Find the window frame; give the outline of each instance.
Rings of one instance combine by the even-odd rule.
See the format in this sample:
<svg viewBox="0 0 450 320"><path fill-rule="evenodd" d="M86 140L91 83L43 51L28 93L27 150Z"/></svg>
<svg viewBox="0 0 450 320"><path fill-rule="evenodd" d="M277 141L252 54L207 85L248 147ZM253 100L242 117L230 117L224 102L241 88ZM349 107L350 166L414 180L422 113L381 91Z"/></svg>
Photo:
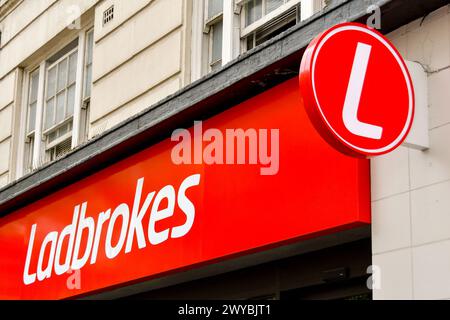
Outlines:
<svg viewBox="0 0 450 320"><path fill-rule="evenodd" d="M213 71L214 69L217 65L221 66L222 64L223 57L222 56L222 51L220 54L220 59L217 59L213 61L213 54L214 38L214 34L216 31L216 26L221 23L222 25L222 34L221 39L222 43L220 44L221 52L223 49L223 21L224 20L220 19L210 26L209 36L208 53L208 68L209 72Z"/></svg>
<svg viewBox="0 0 450 320"><path fill-rule="evenodd" d="M68 52L51 64L47 64L45 72L44 95L44 109L42 115L43 119L42 128L42 135L47 136L52 132L58 129L64 125L68 122L73 119L73 114L67 117L58 123L55 122L51 127L45 129L45 122L47 110L47 101L48 103L47 92L48 88L47 84L48 80L49 72L53 67L57 66L56 75L58 76L59 68L58 64L64 60L68 59L67 68L66 83L66 87L58 92L57 87L57 83L58 77L57 76L55 86L56 86L54 97L55 101L55 112L54 117L56 118L56 100L59 93L65 91L64 112L67 113L67 107L68 103L67 99L68 91L70 86L67 86L69 75L69 69L70 57L73 53L77 52L79 55L78 46ZM77 70L75 70L75 80L73 84L76 88L76 74Z"/></svg>
<svg viewBox="0 0 450 320"><path fill-rule="evenodd" d="M89 104L91 97L92 93L93 81L92 74L93 76L93 68L92 70L93 62L93 51L95 44L95 38L94 29L93 27L86 29L85 36L85 46L83 64L83 82L82 99L83 101L82 108L86 108L86 104ZM89 96L86 96L87 86L86 88L87 77L86 79L88 65L92 66L91 67L91 79ZM87 61L88 53L88 46L89 34L92 34L92 60L89 64Z"/></svg>
<svg viewBox="0 0 450 320"><path fill-rule="evenodd" d="M29 112L30 108L30 97L32 88L32 82L33 74L36 73L38 78L38 87L39 85L39 76L40 68L36 67L29 72L28 83L26 87L27 88L26 93L26 110L25 131L25 138L27 138L35 134L36 129L35 124L36 126L37 109L35 112L35 117L34 122L35 120L34 128L33 130L29 132L28 130L30 126L30 116ZM39 99L38 97L38 93L37 91L36 98L36 110L37 108L37 104ZM39 88L36 89L39 90Z"/></svg>
<svg viewBox="0 0 450 320"><path fill-rule="evenodd" d="M222 39L221 48L223 51L223 6L221 11L211 17L208 17L208 10L209 0L203 0L203 13L204 11L203 20L203 33L207 35L208 42L207 45L207 59L206 57L207 71L208 73L214 71L214 69L217 65L222 66L223 54L220 54L221 58L217 60L213 61L212 59L214 35L215 30L217 25L220 23L222 24Z"/></svg>
<svg viewBox="0 0 450 320"><path fill-rule="evenodd" d="M316 12L324 8L324 0L290 0L270 12L248 26L245 25L246 22L245 5L249 0L224 0L223 12L208 18L208 0L201 1L194 1L192 12L192 36L190 64L191 68L191 81L195 81L212 71L210 60L211 52L211 38L210 31L211 27L218 19L222 19L223 23L222 50L222 65L226 64L248 50L247 43L248 37L255 37L265 33L269 26L274 26L274 35L277 31L277 20L283 21L290 20L285 23L280 23L280 28L292 23L290 11L296 10L295 24L306 19ZM282 19L284 15L290 15L286 20ZM266 5L262 4L264 11Z"/></svg>
<svg viewBox="0 0 450 320"><path fill-rule="evenodd" d="M250 1L241 1L240 4L242 6L241 21L241 26L240 38L246 40L247 36L249 36L256 32L261 28L286 12L290 10L300 4L301 5L302 0L288 0L283 4L281 6L266 14L265 13L265 4L266 0L262 0L262 14L261 18L255 21L247 26L246 23L246 4Z"/></svg>
<svg viewBox="0 0 450 320"><path fill-rule="evenodd" d="M84 99L85 65L85 56L87 52L86 43L87 39L86 35L90 32L94 30L92 23L90 25L79 30L72 36L67 38L64 44L67 45L78 38L78 45L52 63L47 63L50 58L64 49L64 45L59 46L47 54L37 63L31 64L27 67L23 69L23 79L21 87L21 94L22 98L21 107L21 123L27 123L19 127L19 145L17 155L17 168L15 174L17 179L37 169L46 163L50 162L48 151L72 136L71 149L79 145L80 128L80 124L76 125L75 121L82 121L85 117L80 116L81 110L85 103ZM78 49L75 80L75 94L74 110L72 115L61 122L47 129L44 129L44 120L47 97L47 74L50 68L65 58L67 58ZM32 165L29 169L26 158L27 139L33 134L28 132L29 104L31 79L31 75L37 70L39 74L38 91L38 99L37 104L42 109L36 108L34 138L31 159ZM70 131L48 144L48 135L66 124L72 120L72 127ZM65 108L67 108L67 92L65 95ZM69 63L67 69L67 78L69 73ZM86 124L81 126L87 130ZM79 64L81 61L82 65L81 68ZM93 37L93 42L95 45L95 40ZM69 86L64 90L68 90ZM81 69L81 75L79 73Z"/></svg>
<svg viewBox="0 0 450 320"><path fill-rule="evenodd" d="M28 73L24 82L26 84L24 88L23 97L25 104L24 120L25 125L23 130L24 132L23 146L24 150L21 159L20 169L26 174L33 170L34 152L36 136L36 124L38 115L37 112L37 105L39 100L40 66L34 66ZM30 123L30 102L32 86L32 77L36 72L38 80L37 87L38 85L36 96L36 107L34 121L35 121L33 130L29 131Z"/></svg>
<svg viewBox="0 0 450 320"><path fill-rule="evenodd" d="M48 151L53 148L59 144L72 137L73 133L73 125L72 123L72 128L70 130L59 137L50 142L50 137L49 139L50 134L65 126L65 125L69 125L71 123L68 119L67 121L64 121L64 123L60 125L49 133L44 136L46 137L42 139L46 141L45 146L45 151ZM73 120L73 117L70 119Z"/></svg>
<svg viewBox="0 0 450 320"><path fill-rule="evenodd" d="M204 13L204 17L205 33L207 33L210 31L208 30L209 26L216 24L218 21L219 20L223 19L223 8L222 6L222 10L218 13L210 17L208 17L209 9L209 0L205 0L203 1Z"/></svg>

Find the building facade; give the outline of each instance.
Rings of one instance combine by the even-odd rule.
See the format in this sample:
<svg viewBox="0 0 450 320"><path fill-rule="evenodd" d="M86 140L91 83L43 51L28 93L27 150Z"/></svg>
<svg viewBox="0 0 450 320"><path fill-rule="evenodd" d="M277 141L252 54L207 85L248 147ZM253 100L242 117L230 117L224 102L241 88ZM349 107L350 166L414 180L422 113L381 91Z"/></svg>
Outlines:
<svg viewBox="0 0 450 320"><path fill-rule="evenodd" d="M416 116L416 124L406 142L393 153L370 159L371 224L350 236L337 236L320 244L304 245L288 254L260 260L256 257L236 263L234 267L217 268L184 277L175 276L146 281L149 285L82 294L87 297L192 298L216 297L221 298L306 298L450 299L450 148L448 142L450 135L450 8L448 1L272 0L0 0L0 188L0 212L5 226L16 211L130 156L170 135L172 130L197 120L207 119L296 77L304 50L313 38L333 25L350 21L371 24L390 39L408 63L416 88L416 102L420 104ZM332 280L342 273L348 273L342 282ZM369 275L373 278L373 289L366 286Z"/></svg>

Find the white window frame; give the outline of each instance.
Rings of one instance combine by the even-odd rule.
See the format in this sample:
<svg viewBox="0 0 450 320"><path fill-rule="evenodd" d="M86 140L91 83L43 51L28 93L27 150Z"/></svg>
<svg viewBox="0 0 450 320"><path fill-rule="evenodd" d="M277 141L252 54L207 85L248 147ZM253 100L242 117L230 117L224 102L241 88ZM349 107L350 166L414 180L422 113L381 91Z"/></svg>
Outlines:
<svg viewBox="0 0 450 320"><path fill-rule="evenodd" d="M235 0L223 0L223 6L222 11L208 18L208 0L198 0L193 3L192 41L191 48L192 48L191 57L191 81L195 81L204 75L212 71L212 68L218 61L212 61L212 42L214 29L214 25L221 21L222 23L222 40L221 66L227 63L239 55L239 7L235 5Z"/></svg>
<svg viewBox="0 0 450 320"><path fill-rule="evenodd" d="M73 126L72 129L63 135L57 138L51 142L47 142L45 145L45 151L48 152L56 146L58 145L69 138L72 138ZM68 124L71 122L67 120L61 125L58 128ZM44 140L48 139L48 137L45 139ZM71 120L74 118L70 118Z"/></svg>
<svg viewBox="0 0 450 320"><path fill-rule="evenodd" d="M290 10L296 6L301 5L301 15L300 20L305 20L324 7L324 0L290 0L248 26L245 26L245 4L250 0L223 0L223 12L209 18L207 17L208 7L208 0L200 0L193 3L191 51L191 81L195 81L207 73L211 71L210 61L211 53L211 43L210 26L215 23L218 19L222 19L223 26L222 37L222 65L226 64L247 50L246 38L253 34L276 18Z"/></svg>
<svg viewBox="0 0 450 320"><path fill-rule="evenodd" d="M191 82L194 82L199 79L204 75L206 67L205 59L206 51L207 36L204 32L204 10L205 6L203 1L193 1L192 8L192 23L191 50Z"/></svg>
<svg viewBox="0 0 450 320"><path fill-rule="evenodd" d="M223 20L221 19L216 19L214 23L209 26L209 30L208 37L209 38L208 45L208 71L212 71L215 65L219 64L219 62L222 66L223 56L221 51L220 59L213 61L213 52L214 32L216 32L216 26L220 23L222 23L222 41L221 48L223 52Z"/></svg>
<svg viewBox="0 0 450 320"><path fill-rule="evenodd" d="M235 58L237 58L240 53L240 39L239 35L241 23L240 21L241 7L237 6L235 0L224 0L223 15L223 23L222 46L222 65L226 64Z"/></svg>
<svg viewBox="0 0 450 320"><path fill-rule="evenodd" d="M203 14L203 33L207 35L208 42L207 43L207 71L208 73L212 71L214 66L219 62L222 66L223 62L223 54L221 54L221 59L212 62L213 40L216 25L222 21L222 43L221 47L223 52L223 21L224 16L223 7L221 12L211 17L208 17L208 10L209 0L203 0L203 6L202 4Z"/></svg>
<svg viewBox="0 0 450 320"><path fill-rule="evenodd" d="M90 91L90 95L86 97L86 78L88 65L87 60L88 51L87 42L89 38L88 35L92 33L93 44L93 48L95 44L94 33L94 28L92 27L85 32L85 41L83 68L84 68L83 75L83 91L82 93L83 103L89 102L92 94L92 77L93 73L92 72L92 68L91 69L91 76ZM92 67L94 61L90 61L90 66Z"/></svg>
<svg viewBox="0 0 450 320"><path fill-rule="evenodd" d="M208 13L209 9L208 8L209 4L209 0L205 0L203 1L204 13L204 23L205 27L204 32L207 33L209 32L209 26L210 26L216 23L223 18L223 7L221 12L211 17L208 17ZM226 0L224 0L225 3Z"/></svg>
<svg viewBox="0 0 450 320"><path fill-rule="evenodd" d="M303 0L289 0L281 6L266 14L265 13L265 6L264 4L266 0L262 0L262 17L246 27L245 22L246 14L245 9L245 3L249 2L249 0L245 1L241 1L241 4L243 7L241 19L241 25L244 26L241 30L241 34L240 35L241 39L246 37L252 34L265 25L274 19L286 12L297 6L300 3L305 1Z"/></svg>
<svg viewBox="0 0 450 320"><path fill-rule="evenodd" d="M85 66L84 61L86 53L86 37L87 33L92 31L94 27L90 26L89 27L81 29L75 37L69 39L68 44L78 38L78 46L63 56L65 57L78 49L76 73L74 111L72 117L72 131L60 138L56 140L47 146L45 144L47 138L45 134L64 124L61 124L43 131L44 112L46 88L46 76L50 65L46 62L48 59L62 49L56 50L47 55L39 65L33 65L25 69L23 82L21 110L21 123L27 123L28 115L28 106L30 79L31 74L39 68L38 100L36 110L36 121L34 133L34 140L32 166L32 172L48 161L47 150L57 145L56 141L60 143L72 135L71 143L71 147L74 148L80 143L80 122L83 102ZM25 147L27 135L27 125L22 125L19 130L20 140L18 151L18 166L16 172L16 179L22 177L25 173ZM57 61L50 64L54 65ZM65 123L70 120L66 119Z"/></svg>
<svg viewBox="0 0 450 320"><path fill-rule="evenodd" d="M47 64L46 68L45 79L46 79L45 84L47 82L50 69L54 67L64 60L69 58L73 53L77 52L77 64L78 62L78 46L66 53L56 61L50 64ZM47 129L43 129L42 135L47 135L53 131L64 125L68 121L73 120L74 115L72 115L58 123L54 124ZM45 86L44 101L45 110L43 110L43 115L45 120L45 114L47 111L46 105L47 95L47 86ZM56 90L54 95L55 101L55 118L56 116L56 98L58 93ZM67 78L69 73L69 61L68 59L67 68ZM64 105L66 110L67 106L67 99L65 99ZM75 92L76 90L76 86L77 80L75 76ZM67 87L63 90L68 91ZM58 68L56 73L58 76ZM76 76L78 71L76 69ZM78 69L78 63L77 66ZM74 111L75 114L75 108Z"/></svg>
<svg viewBox="0 0 450 320"><path fill-rule="evenodd" d="M24 155L21 160L22 160L22 169L24 170L31 171L33 166L34 142L36 139L36 127L32 131L28 132L28 130L30 123L30 116L29 112L31 87L32 83L31 79L33 74L37 72L38 82L38 86L40 82L40 68L38 67L31 70L28 75L27 79L25 80L26 84L25 89L23 93L23 98L26 102L23 122L20 122L26 124L23 126L24 132L23 131L24 137L23 141L24 147L28 149L26 153L27 156L25 160L25 149L24 151ZM35 113L34 126L36 126L37 106L39 102L39 88L37 88L36 107Z"/></svg>
<svg viewBox="0 0 450 320"><path fill-rule="evenodd" d="M78 133L75 136L77 140L72 141L72 145L77 146L84 142L88 139L89 117L91 98L92 94L93 82L93 56L95 44L95 37L94 28L92 27L87 29L87 30L84 34L85 39L84 40L84 54L83 65L82 94L81 96L82 102L79 114L78 113L77 127L76 129ZM92 52L91 71L90 92L89 96L86 96L86 89L87 71L88 65L87 60L88 48L87 44L89 37L90 32L92 35Z"/></svg>
<svg viewBox="0 0 450 320"><path fill-rule="evenodd" d="M301 21L308 19L316 13L323 9L326 5L326 1L324 0L302 0L301 17Z"/></svg>

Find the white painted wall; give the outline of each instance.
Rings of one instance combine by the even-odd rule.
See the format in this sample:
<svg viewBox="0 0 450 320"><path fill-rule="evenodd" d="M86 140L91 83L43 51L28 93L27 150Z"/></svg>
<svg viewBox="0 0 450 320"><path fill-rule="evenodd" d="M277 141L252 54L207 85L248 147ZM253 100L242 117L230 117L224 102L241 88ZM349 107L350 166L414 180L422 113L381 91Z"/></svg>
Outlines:
<svg viewBox="0 0 450 320"><path fill-rule="evenodd" d="M192 0L135 0L131 1L117 0L9 0L1 0L0 4L2 11L13 2L17 7L8 13L0 15L0 28L2 32L2 45L0 55L0 188L15 178L13 173L18 142L23 140L18 139L20 126L25 126L19 120L14 127L14 119L20 119L22 90L26 90L22 81L22 70L29 70L37 66L51 54L63 47L77 35L78 31L67 28L74 19L81 16L81 26L85 27L94 21L93 85L91 99L89 137L96 135L134 115L181 88L190 77L190 64L184 63L190 59L190 36L189 22L191 18ZM103 26L103 12L114 4L114 20Z"/></svg>
<svg viewBox="0 0 450 320"><path fill-rule="evenodd" d="M187 18L187 1L173 0L139 0L134 2L119 0L106 0L97 6L95 12L95 47L94 51L92 105L90 117L91 125L89 137L97 135L150 106L170 94L180 89L183 84L183 74L187 69L182 62L186 44L184 40L185 36L183 25ZM111 25L102 26L102 14L110 5L115 5L115 17Z"/></svg>
<svg viewBox="0 0 450 320"><path fill-rule="evenodd" d="M446 6L428 15L422 23L420 19L402 27L388 35L405 59L421 63L428 73L428 93L430 150L421 151L403 146L391 154L371 160L372 194L372 236L373 264L379 266L381 271L381 289L374 291L374 299L450 299L450 7Z"/></svg>

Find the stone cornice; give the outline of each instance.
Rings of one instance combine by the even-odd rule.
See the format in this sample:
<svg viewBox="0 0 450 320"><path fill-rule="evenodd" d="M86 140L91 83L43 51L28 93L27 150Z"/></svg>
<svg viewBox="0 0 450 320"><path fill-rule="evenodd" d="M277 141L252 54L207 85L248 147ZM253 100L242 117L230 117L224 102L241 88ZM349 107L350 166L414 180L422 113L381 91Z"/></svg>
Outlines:
<svg viewBox="0 0 450 320"><path fill-rule="evenodd" d="M0 21L13 10L17 7L19 3L23 1L24 0L0 0Z"/></svg>

